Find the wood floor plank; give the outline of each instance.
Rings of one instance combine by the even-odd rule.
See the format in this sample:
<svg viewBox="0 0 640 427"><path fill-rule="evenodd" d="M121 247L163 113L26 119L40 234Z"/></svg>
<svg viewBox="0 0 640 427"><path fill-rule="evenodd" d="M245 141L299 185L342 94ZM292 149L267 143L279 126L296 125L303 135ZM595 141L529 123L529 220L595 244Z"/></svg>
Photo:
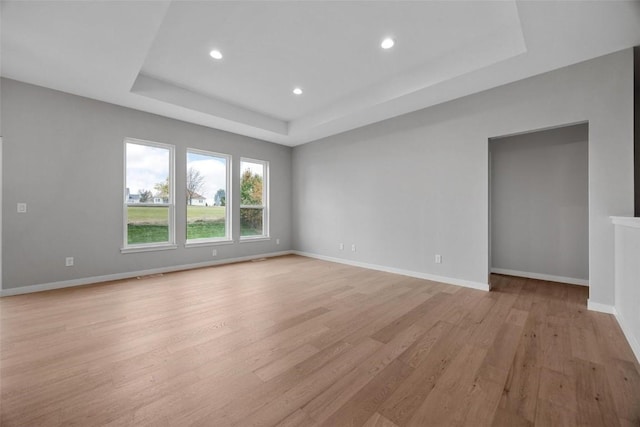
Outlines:
<svg viewBox="0 0 640 427"><path fill-rule="evenodd" d="M469 406L469 398L473 387L470 387L486 354L486 350L466 343L460 350L444 373L408 422L407 426L444 425L453 425L462 423L466 417Z"/></svg>
<svg viewBox="0 0 640 427"><path fill-rule="evenodd" d="M536 410L536 424L541 425L564 427L572 427L578 425L576 420L577 416L575 412L563 406L554 403L548 400L539 400Z"/></svg>
<svg viewBox="0 0 640 427"><path fill-rule="evenodd" d="M225 417L235 422L238 422L250 414L268 405L278 397L315 372L321 369L346 352L353 348L353 345L343 342L338 342L333 345L328 347L292 368L267 382L256 387L245 394L242 399L237 399L226 405L221 410Z"/></svg>
<svg viewBox="0 0 640 427"><path fill-rule="evenodd" d="M614 316L587 310L588 288L493 274L491 293L292 255L267 260L191 270L0 299L0 424L4 426L52 426L75 425L110 426L332 426L403 427L408 425L527 426L568 425L640 426L640 367Z"/></svg>
<svg viewBox="0 0 640 427"><path fill-rule="evenodd" d="M471 339L474 345L484 348L488 348L495 339L497 331L496 325L500 325L509 314L517 298L518 297L512 294L504 293L498 296L495 304L483 320L475 329Z"/></svg>
<svg viewBox="0 0 640 427"><path fill-rule="evenodd" d="M425 333L418 325L413 325L397 335L389 342L382 346L355 369L333 384L302 408L320 425L378 375L388 365L392 363L410 346Z"/></svg>
<svg viewBox="0 0 640 427"><path fill-rule="evenodd" d="M429 299L395 319L371 335L372 338L384 343L388 343L390 341L399 333L413 324L427 313L431 312L443 303L443 301L451 298L450 296L442 293L440 293Z"/></svg>
<svg viewBox="0 0 640 427"><path fill-rule="evenodd" d="M493 341L488 350L484 363L504 371L505 375L505 380L509 369L513 365L513 360L521 339L523 327L505 321L499 328Z"/></svg>
<svg viewBox="0 0 640 427"><path fill-rule="evenodd" d="M532 422L522 417L508 409L498 407L495 414L493 421L491 425L495 427L529 427L534 425Z"/></svg>
<svg viewBox="0 0 640 427"><path fill-rule="evenodd" d="M452 324L441 321L428 330L425 334L409 347L400 357L401 360L408 365L414 368L421 363L426 356L434 347L437 341L441 339L446 334L454 327Z"/></svg>
<svg viewBox="0 0 640 427"><path fill-rule="evenodd" d="M533 423L535 419L540 373L540 368L542 361L541 334L540 330L544 327L544 320L546 316L546 305L539 303L532 303L530 307L529 316L524 326L523 333L507 378L504 387L503 395L501 400L500 407L506 410L505 413L511 413L523 419Z"/></svg>
<svg viewBox="0 0 640 427"><path fill-rule="evenodd" d="M376 412L371 416L363 426L364 427L398 427L396 424L387 419L383 416Z"/></svg>
<svg viewBox="0 0 640 427"><path fill-rule="evenodd" d="M322 348L338 340L344 340L350 342L358 341L365 336L368 336L378 328L380 318L390 321L402 315L404 311L412 308L426 299L431 298L431 294L419 289L394 298L389 293L379 294L368 298L369 304L358 303L359 307L369 307L368 309L348 310L330 320L326 324L330 329L310 343L318 348Z"/></svg>
<svg viewBox="0 0 640 427"><path fill-rule="evenodd" d="M541 368L540 373L540 377L538 393L538 401L545 400L552 403L556 406L564 407L574 412L577 405L576 385L574 380L569 376L559 372L546 368Z"/></svg>
<svg viewBox="0 0 640 427"><path fill-rule="evenodd" d="M308 416L305 411L299 409L293 413L275 426L279 427L316 427L317 423Z"/></svg>
<svg viewBox="0 0 640 427"><path fill-rule="evenodd" d="M440 320L456 325L460 323L463 319L469 315L469 308L480 303L483 299L482 293L466 289L459 292L456 296L453 303L448 306L447 313L440 317Z"/></svg>
<svg viewBox="0 0 640 427"><path fill-rule="evenodd" d="M452 326L448 334L444 335L436 341L433 347L417 365L410 375L381 406L378 411L393 422L401 426L407 423L430 393L443 373L448 369L468 339L469 333L456 327Z"/></svg>
<svg viewBox="0 0 640 427"><path fill-rule="evenodd" d="M640 375L634 363L624 360L612 360L605 365L606 375L612 392L614 396L614 400L618 416L621 420L621 423L626 422L636 425L640 425L640 395L637 394L640 387Z"/></svg>
<svg viewBox="0 0 640 427"><path fill-rule="evenodd" d="M620 426L620 423L615 411L615 406L610 388L606 376L606 371L603 366L589 362L578 359L573 361L575 375L577 407L577 425L584 425Z"/></svg>
<svg viewBox="0 0 640 427"><path fill-rule="evenodd" d="M488 426L492 425L501 397L502 391L502 384L493 381L489 378L481 375L475 379L468 397L468 406L466 409L466 414L462 425L471 427Z"/></svg>
<svg viewBox="0 0 640 427"><path fill-rule="evenodd" d="M277 359L270 363L261 367L253 372L265 382L279 375L301 362L307 359L318 352L318 349L308 344L305 344L286 355L281 358Z"/></svg>
<svg viewBox="0 0 640 427"><path fill-rule="evenodd" d="M264 406L240 421L239 425L264 426L273 425L281 421L306 403L310 401L333 383L355 368L360 363L383 345L373 339L366 339L330 363L322 370L316 372L305 378L283 394L275 398L268 406Z"/></svg>
<svg viewBox="0 0 640 427"><path fill-rule="evenodd" d="M330 427L339 425L352 426L360 426L366 423L377 410L383 401L413 372L411 368L399 360L395 359L335 412L320 425Z"/></svg>
<svg viewBox="0 0 640 427"><path fill-rule="evenodd" d="M425 300L433 299L433 294L429 292L418 292L413 291L384 304L389 309L382 311L376 311L375 315L369 318L370 321L360 328L350 333L341 339L350 342L355 342L365 337L371 337L379 341L384 342L378 337L373 336L376 332L390 325L391 323L408 310L413 310L418 306L422 306ZM405 328L412 323L409 322L399 324L395 324L396 332L400 333L403 327Z"/></svg>

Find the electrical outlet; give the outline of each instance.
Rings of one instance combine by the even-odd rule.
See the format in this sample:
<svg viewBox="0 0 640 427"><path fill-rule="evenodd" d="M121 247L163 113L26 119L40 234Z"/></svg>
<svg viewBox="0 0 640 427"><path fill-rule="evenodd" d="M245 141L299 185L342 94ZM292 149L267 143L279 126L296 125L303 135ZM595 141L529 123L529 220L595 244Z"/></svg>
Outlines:
<svg viewBox="0 0 640 427"><path fill-rule="evenodd" d="M74 258L72 257L66 257L65 260L65 266L67 267L74 266Z"/></svg>
<svg viewBox="0 0 640 427"><path fill-rule="evenodd" d="M356 252L356 244L352 244L351 249L352 252Z"/></svg>
<svg viewBox="0 0 640 427"><path fill-rule="evenodd" d="M280 244L280 240L278 237L276 240L276 245L279 245Z"/></svg>
<svg viewBox="0 0 640 427"><path fill-rule="evenodd" d="M440 254L436 254L435 257L435 263L440 264L442 263L442 256Z"/></svg>
<svg viewBox="0 0 640 427"><path fill-rule="evenodd" d="M22 202L18 203L17 204L17 212L20 213L26 213L27 211L27 204Z"/></svg>
<svg viewBox="0 0 640 427"><path fill-rule="evenodd" d="M339 250L342 250L340 251L344 250L344 243L339 243Z"/></svg>
<svg viewBox="0 0 640 427"><path fill-rule="evenodd" d="M218 250L214 249L212 251L212 256L215 257L217 256L217 251Z"/></svg>

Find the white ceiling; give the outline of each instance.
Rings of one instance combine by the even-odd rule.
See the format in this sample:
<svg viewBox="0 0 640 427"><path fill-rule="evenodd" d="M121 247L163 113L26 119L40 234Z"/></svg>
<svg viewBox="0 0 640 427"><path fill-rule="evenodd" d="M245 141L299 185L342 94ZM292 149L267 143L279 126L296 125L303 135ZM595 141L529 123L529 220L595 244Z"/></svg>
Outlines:
<svg viewBox="0 0 640 427"><path fill-rule="evenodd" d="M1 1L1 73L5 77L287 145L297 145L629 47L640 45L640 1L252 1ZM379 44L386 35L395 38L397 46L385 52ZM221 50L225 58L216 62L208 54L213 47ZM290 92L296 86L303 87L304 95L296 96Z"/></svg>

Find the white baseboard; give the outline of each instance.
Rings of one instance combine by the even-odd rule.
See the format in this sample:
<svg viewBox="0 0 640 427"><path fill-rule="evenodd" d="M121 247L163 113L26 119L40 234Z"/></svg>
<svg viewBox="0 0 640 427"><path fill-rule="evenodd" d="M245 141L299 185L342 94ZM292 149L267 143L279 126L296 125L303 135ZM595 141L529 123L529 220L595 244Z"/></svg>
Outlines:
<svg viewBox="0 0 640 427"><path fill-rule="evenodd" d="M614 315L623 332L623 333L633 352L635 356L639 364L640 362L640 344L637 339L632 333L628 325L625 321L623 315L619 311L614 308Z"/></svg>
<svg viewBox="0 0 640 427"><path fill-rule="evenodd" d="M589 310L596 311L613 315L619 325L637 360L640 364L640 344L637 339L633 334L630 327L629 327L622 314L617 310L615 306L592 302L588 299L587 305Z"/></svg>
<svg viewBox="0 0 640 427"><path fill-rule="evenodd" d="M477 282L454 278L434 275L426 273L418 272L391 267L337 258L311 253L293 250L292 253L299 255L322 260L374 270L397 274L417 278L423 279L475 289L486 291L490 290L489 285L486 283Z"/></svg>
<svg viewBox="0 0 640 427"><path fill-rule="evenodd" d="M519 271L506 269L496 268L492 268L491 271L493 273L527 278L571 284L585 286L589 286L589 281L582 279L568 277L551 275L538 273L526 272Z"/></svg>
<svg viewBox="0 0 640 427"><path fill-rule="evenodd" d="M24 294L86 285L110 281L119 280L148 275L166 273L184 270L248 261L255 259L266 258L288 255L293 251L281 251L263 254L203 262L190 264L173 266L130 272L91 277L41 284L5 289L0 290L0 297Z"/></svg>
<svg viewBox="0 0 640 427"><path fill-rule="evenodd" d="M595 311L610 314L616 314L616 310L614 306L600 303L592 302L589 298L587 302L587 308L591 311Z"/></svg>

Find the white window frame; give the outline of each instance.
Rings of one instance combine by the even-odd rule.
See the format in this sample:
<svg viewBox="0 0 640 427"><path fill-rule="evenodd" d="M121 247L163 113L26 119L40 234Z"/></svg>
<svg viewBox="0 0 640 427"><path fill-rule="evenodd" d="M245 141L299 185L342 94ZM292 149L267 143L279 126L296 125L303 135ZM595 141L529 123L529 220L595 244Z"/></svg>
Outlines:
<svg viewBox="0 0 640 427"><path fill-rule="evenodd" d="M123 146L123 163L124 167L123 180L123 246L120 253L128 253L167 250L176 249L175 238L175 147L174 145L132 138L125 138ZM128 203L126 199L127 177L127 144L129 143L165 149L169 150L169 198L168 203L156 204L158 203ZM146 206L155 207L168 207L168 242L134 244L128 244L128 214L127 209L129 206L142 207Z"/></svg>
<svg viewBox="0 0 640 427"><path fill-rule="evenodd" d="M225 229L226 235L222 237L191 239L186 238L185 247L191 247L206 246L232 243L232 217L231 213L232 209L232 184L231 180L232 160L232 155L193 148L187 148L185 156L185 174L188 169L188 157L189 153L197 154L214 157L224 158L226 161L226 170L225 177L226 181L225 198ZM185 236L187 236L187 226L188 220L187 213L188 205L185 200ZM186 188L186 180L185 185Z"/></svg>
<svg viewBox="0 0 640 427"><path fill-rule="evenodd" d="M242 162L254 163L263 165L263 195L262 199L263 203L262 205L240 205L240 209L247 208L262 208L263 212L263 235L245 236L240 235L240 242L247 242L259 240L270 240L269 228L269 187L270 183L269 174L269 161L242 157L240 159L240 166L239 168L240 172L239 191L241 191L241 182L243 170L242 169ZM239 230L241 234L241 228L239 225Z"/></svg>

